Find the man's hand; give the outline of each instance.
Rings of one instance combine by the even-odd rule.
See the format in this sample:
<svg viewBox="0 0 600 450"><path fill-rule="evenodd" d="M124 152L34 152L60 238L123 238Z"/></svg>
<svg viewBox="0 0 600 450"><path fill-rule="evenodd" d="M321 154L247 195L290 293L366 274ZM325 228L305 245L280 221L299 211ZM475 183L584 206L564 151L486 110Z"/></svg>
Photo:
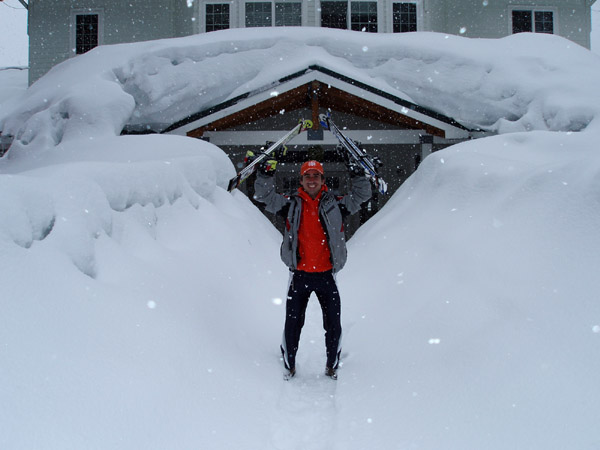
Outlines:
<svg viewBox="0 0 600 450"><path fill-rule="evenodd" d="M276 168L277 164L277 160L273 159L272 159L264 161L260 165L260 169L262 173L269 175L274 175Z"/></svg>
<svg viewBox="0 0 600 450"><path fill-rule="evenodd" d="M365 171L363 167L356 163L352 162L351 162L347 164L347 167L351 177L360 176L364 176L365 175Z"/></svg>

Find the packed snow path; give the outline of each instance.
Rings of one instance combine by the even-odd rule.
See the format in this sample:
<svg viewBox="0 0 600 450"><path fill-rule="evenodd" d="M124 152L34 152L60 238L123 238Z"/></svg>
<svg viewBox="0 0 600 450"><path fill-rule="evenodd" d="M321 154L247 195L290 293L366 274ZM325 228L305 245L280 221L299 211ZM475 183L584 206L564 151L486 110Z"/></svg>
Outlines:
<svg viewBox="0 0 600 450"><path fill-rule="evenodd" d="M349 264L338 277L343 301L344 359L337 383L324 376L324 340L318 303L312 300L298 355L298 377L285 383L278 348L282 332L287 271L278 258L280 235L240 192L227 193L224 187L233 170L224 155L207 143L180 138L151 136L115 138L104 151L89 146L77 162L64 162L16 175L3 175L0 284L2 288L1 349L4 364L0 376L1 448L203 448L286 449L593 448L600 439L596 424L600 306L597 301L600 246L598 197L600 169L593 142L584 134L529 133L469 142L432 155L384 208L349 243ZM177 143L177 153L164 154L165 142Z"/></svg>

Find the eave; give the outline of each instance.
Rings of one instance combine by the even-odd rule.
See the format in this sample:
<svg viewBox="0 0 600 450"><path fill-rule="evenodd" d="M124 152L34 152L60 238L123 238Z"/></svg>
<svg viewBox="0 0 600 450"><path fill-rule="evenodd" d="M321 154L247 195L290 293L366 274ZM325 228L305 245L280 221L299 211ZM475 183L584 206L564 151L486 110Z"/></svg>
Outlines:
<svg viewBox="0 0 600 450"><path fill-rule="evenodd" d="M317 125L319 108L329 108L386 123L410 129L420 129L431 135L448 138L467 138L471 131L453 119L371 86L321 66L314 65L306 69L287 76L259 89L247 92L234 98L191 115L167 127L161 133L177 133L200 138L205 131L220 131L279 114L281 110L289 111L307 107L312 110L313 122Z"/></svg>

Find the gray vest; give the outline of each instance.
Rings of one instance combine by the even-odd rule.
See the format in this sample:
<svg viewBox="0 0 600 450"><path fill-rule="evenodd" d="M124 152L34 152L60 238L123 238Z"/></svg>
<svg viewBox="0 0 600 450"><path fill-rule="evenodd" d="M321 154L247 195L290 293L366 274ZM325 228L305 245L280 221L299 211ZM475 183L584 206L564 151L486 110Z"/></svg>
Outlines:
<svg viewBox="0 0 600 450"><path fill-rule="evenodd" d="M350 214L354 214L360 210L360 205L371 197L371 189L369 181L364 177L354 177L352 181L351 192L340 199L327 191L322 193L319 205L319 215L324 227L330 251L332 264L334 273L339 272L345 265L347 258L347 252L343 226L343 219L342 208ZM255 199L265 204L267 212L279 213L287 208L286 223L283 240L281 247L281 260L292 270L296 270L298 262L298 232L302 210L302 199L296 194L288 197L275 193L274 177L258 174L255 184Z"/></svg>

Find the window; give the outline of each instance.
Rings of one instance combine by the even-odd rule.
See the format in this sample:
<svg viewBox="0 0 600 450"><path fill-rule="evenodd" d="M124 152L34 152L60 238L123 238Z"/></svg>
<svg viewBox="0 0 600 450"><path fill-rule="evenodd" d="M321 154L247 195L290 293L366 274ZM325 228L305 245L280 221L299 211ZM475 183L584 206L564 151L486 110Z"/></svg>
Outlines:
<svg viewBox="0 0 600 450"><path fill-rule="evenodd" d="M401 3L393 3L393 33L404 32L412 32L417 31L417 7L416 3L408 2Z"/></svg>
<svg viewBox="0 0 600 450"><path fill-rule="evenodd" d="M268 27L272 26L272 2L246 2L245 14L245 27Z"/></svg>
<svg viewBox="0 0 600 450"><path fill-rule="evenodd" d="M245 2L245 27L251 27L291 26L302 26L302 2L295 2L288 1L284 2Z"/></svg>
<svg viewBox="0 0 600 450"><path fill-rule="evenodd" d="M301 2L275 2L275 26L301 26L302 22L302 6Z"/></svg>
<svg viewBox="0 0 600 450"><path fill-rule="evenodd" d="M354 0L351 4L351 29L356 31L377 32L377 2L368 2L364 1L360 2Z"/></svg>
<svg viewBox="0 0 600 450"><path fill-rule="evenodd" d="M535 29L534 27L536 33L544 33L553 34L553 28L554 30L553 21L553 13L549 11L535 11L534 20L535 18Z"/></svg>
<svg viewBox="0 0 600 450"><path fill-rule="evenodd" d="M532 12L528 11L514 10L512 13L513 30L513 34L524 32L532 32Z"/></svg>
<svg viewBox="0 0 600 450"><path fill-rule="evenodd" d="M377 1L321 1L321 26L329 28L350 29L358 31L378 32L377 7Z"/></svg>
<svg viewBox="0 0 600 450"><path fill-rule="evenodd" d="M321 26L329 28L344 29L348 29L347 16L347 11L348 7L347 2L333 1L321 1Z"/></svg>
<svg viewBox="0 0 600 450"><path fill-rule="evenodd" d="M75 22L75 52L77 55L85 53L99 45L99 14L77 14Z"/></svg>
<svg viewBox="0 0 600 450"><path fill-rule="evenodd" d="M206 32L221 30L230 28L230 19L229 4L223 3L225 4L206 4Z"/></svg>
<svg viewBox="0 0 600 450"><path fill-rule="evenodd" d="M554 15L552 11L513 10L512 13L512 30L513 34L524 32L546 33L553 34L554 32Z"/></svg>

